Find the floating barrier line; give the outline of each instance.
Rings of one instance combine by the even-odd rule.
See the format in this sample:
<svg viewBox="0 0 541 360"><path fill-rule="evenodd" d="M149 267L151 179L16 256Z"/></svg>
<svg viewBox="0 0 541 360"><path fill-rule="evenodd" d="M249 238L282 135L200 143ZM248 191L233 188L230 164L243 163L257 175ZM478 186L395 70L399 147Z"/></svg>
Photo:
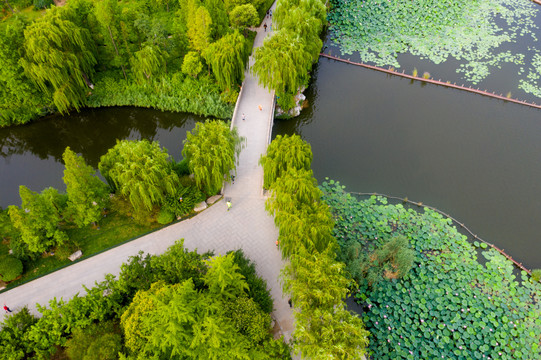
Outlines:
<svg viewBox="0 0 541 360"><path fill-rule="evenodd" d="M345 63L370 69L385 73L402 77L409 79L423 82L446 87L465 91L505 101L538 109L541 109L541 105L507 97L502 95L498 95L490 92L463 86L456 85L456 83L444 82L440 80L436 80L429 78L425 78L406 74L404 72L399 72L391 68L387 69L380 67L343 59L330 55L324 53L320 53L320 56ZM541 5L541 0L539 2L533 1Z"/></svg>
<svg viewBox="0 0 541 360"><path fill-rule="evenodd" d="M367 193L349 192L349 193L361 196L379 196L400 201L413 205L427 208L436 212L452 220L456 224L457 224L472 236L473 238L482 242L494 249L504 256L509 260L516 266L522 270L526 272L531 276L532 275L531 271L524 266L516 261L509 255L495 245L484 240L472 232L469 228L459 221L448 214L432 206L426 205L421 202L416 202L403 198L377 193Z"/></svg>

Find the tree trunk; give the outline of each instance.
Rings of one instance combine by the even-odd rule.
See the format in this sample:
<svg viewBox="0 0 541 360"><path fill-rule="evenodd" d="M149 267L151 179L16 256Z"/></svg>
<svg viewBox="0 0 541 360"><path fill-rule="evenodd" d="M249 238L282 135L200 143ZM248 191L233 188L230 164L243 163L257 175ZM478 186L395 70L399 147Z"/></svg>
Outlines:
<svg viewBox="0 0 541 360"><path fill-rule="evenodd" d="M110 26L108 26L108 30L110 35L110 37L115 49L116 55L119 56L119 54L117 46L113 36L112 33ZM125 78L127 81L127 76L123 65L121 63L121 67Z"/></svg>
<svg viewBox="0 0 541 360"><path fill-rule="evenodd" d="M14 10L13 9L7 0L4 0L6 5L7 5L9 9L12 13L13 14L14 14Z"/></svg>

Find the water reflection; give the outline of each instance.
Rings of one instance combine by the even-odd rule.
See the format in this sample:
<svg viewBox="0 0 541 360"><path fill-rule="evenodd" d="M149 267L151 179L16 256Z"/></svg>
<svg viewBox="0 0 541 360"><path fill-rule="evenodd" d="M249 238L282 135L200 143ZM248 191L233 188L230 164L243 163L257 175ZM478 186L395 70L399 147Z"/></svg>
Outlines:
<svg viewBox="0 0 541 360"><path fill-rule="evenodd" d="M274 134L298 133L311 144L314 154L313 170L319 181L328 176L341 181L350 191L367 192L379 192L408 198L435 206L464 222L481 237L505 249L513 256L533 268L541 266L538 220L541 213L541 202L536 200L541 194L541 161L541 130L540 111L525 107L433 85L421 86L419 82L412 83L408 80L320 58L312 86L306 92L312 108L303 112L299 118L276 122Z"/></svg>
<svg viewBox="0 0 541 360"><path fill-rule="evenodd" d="M90 109L70 116L49 118L27 125L12 128L0 129L0 206L6 207L11 204L19 204L18 185L25 185L38 192L49 185L64 190L63 175L62 154L67 146L84 157L88 164L97 168L100 156L116 144L116 139L147 139L151 141L158 140L162 146L167 148L170 154L177 159L181 157L182 142L185 138L186 131L193 129L195 122L203 119L194 115L162 112L150 109L132 108L110 108L106 109Z"/></svg>

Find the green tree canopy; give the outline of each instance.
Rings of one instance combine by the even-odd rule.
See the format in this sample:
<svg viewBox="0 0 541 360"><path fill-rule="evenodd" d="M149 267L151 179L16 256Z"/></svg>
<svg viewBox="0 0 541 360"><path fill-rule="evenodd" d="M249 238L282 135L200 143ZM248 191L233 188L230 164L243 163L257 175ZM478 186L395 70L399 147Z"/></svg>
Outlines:
<svg viewBox="0 0 541 360"><path fill-rule="evenodd" d="M54 103L61 113L67 112L71 107L78 109L84 104L87 90L86 78L91 78L94 72L94 65L96 64L94 44L90 37L88 30L79 27L72 22L65 19L61 8L54 7L45 13L45 15L26 28L24 45L26 56L20 60L26 73L40 88L44 92L52 94Z"/></svg>
<svg viewBox="0 0 541 360"><path fill-rule="evenodd" d="M257 26L259 22L259 16L255 7L251 4L245 4L237 6L230 11L229 15L229 19L232 26L237 29L243 29L248 27Z"/></svg>
<svg viewBox="0 0 541 360"><path fill-rule="evenodd" d="M146 44L142 49L134 53L130 61L131 68L137 82L137 83L142 84L146 83L150 78L159 74L165 69L165 58L163 53L158 46L150 44Z"/></svg>
<svg viewBox="0 0 541 360"><path fill-rule="evenodd" d="M203 70L203 65L201 61L201 58L198 53L194 51L189 51L185 56L183 60L182 67L182 72L185 74L196 78L199 73Z"/></svg>
<svg viewBox="0 0 541 360"><path fill-rule="evenodd" d="M128 199L136 211L150 211L154 205L161 205L167 195L173 196L179 185L179 179L172 169L172 164L168 161L169 156L166 150L160 148L157 142L150 142L146 140L136 141L122 140L101 157L99 165L100 172L105 177L112 189L117 191Z"/></svg>
<svg viewBox="0 0 541 360"><path fill-rule="evenodd" d="M63 155L65 166L64 175L63 179L66 185L66 190L68 197L68 204L67 212L73 217L73 221L80 227L97 222L101 218L102 210L107 204L108 195L107 186L96 176L96 172L91 166L87 165L83 158L74 153L68 146Z"/></svg>
<svg viewBox="0 0 541 360"><path fill-rule="evenodd" d="M221 38L221 39L210 45L203 53L207 63L211 65L212 71L220 87L225 90L229 90L235 85L240 85L244 77L245 62L248 56L245 44L245 39L239 32L235 32Z"/></svg>
<svg viewBox="0 0 541 360"><path fill-rule="evenodd" d="M19 186L19 192L22 202L21 207L11 206L8 209L9 215L14 227L20 231L21 239L26 245L31 253L40 253L45 251L56 245L60 245L67 240L67 235L57 227L61 219L62 205L62 201L56 189L50 188L45 189L41 194L34 192L23 186Z"/></svg>
<svg viewBox="0 0 541 360"><path fill-rule="evenodd" d="M204 283L208 286L210 294L215 297L228 299L232 299L245 294L245 291L248 290L248 285L245 280L243 275L239 273L239 266L234 261L234 254L231 253L224 256L217 256L205 261L209 268L204 277Z"/></svg>
<svg viewBox="0 0 541 360"><path fill-rule="evenodd" d="M208 11L212 21L212 30L211 35L214 40L219 39L227 33L229 26L229 21L226 9L223 0L204 0L204 6Z"/></svg>
<svg viewBox="0 0 541 360"><path fill-rule="evenodd" d="M204 6L200 6L195 9L187 19L187 35L192 49L201 52L206 49L211 42L212 26L212 19L208 10Z"/></svg>
<svg viewBox="0 0 541 360"><path fill-rule="evenodd" d="M15 16L6 26L4 30L0 30L0 126L25 123L40 113L40 108L49 102L48 97L44 94L40 93L29 78L24 74L24 70L19 61L24 54L24 31L27 25L23 17Z"/></svg>
<svg viewBox="0 0 541 360"><path fill-rule="evenodd" d="M216 120L210 121L208 120L203 123L197 123L195 129L187 133L187 137L184 143L182 154L188 161L190 170L194 175L197 186L208 194L216 194L223 186L224 179L229 180L230 175L230 171L235 169L237 158L241 151L244 139L238 135L236 128L230 130L228 124Z"/></svg>
<svg viewBox="0 0 541 360"><path fill-rule="evenodd" d="M312 64L312 55L306 50L306 45L301 38L288 31L277 31L274 35L266 40L263 46L256 49L254 57L255 62L251 69L252 73L256 75L260 84L281 93L295 93L300 86L307 82L308 78L307 72Z"/></svg>
<svg viewBox="0 0 541 360"><path fill-rule="evenodd" d="M259 163L263 166L264 172L264 187L269 189L277 178L283 175L289 169L306 170L310 170L313 157L310 144L305 141L298 135L295 134L291 136L287 135L278 135L271 143L268 147L266 154L261 156Z"/></svg>

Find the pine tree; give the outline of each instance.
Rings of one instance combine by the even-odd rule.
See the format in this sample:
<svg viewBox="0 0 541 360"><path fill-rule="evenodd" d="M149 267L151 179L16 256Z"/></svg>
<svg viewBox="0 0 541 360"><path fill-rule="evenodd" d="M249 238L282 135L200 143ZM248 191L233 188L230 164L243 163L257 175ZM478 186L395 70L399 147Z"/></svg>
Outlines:
<svg viewBox="0 0 541 360"><path fill-rule="evenodd" d="M65 166L64 175L63 179L66 185L66 189L68 197L68 206L67 211L73 218L73 220L77 226L82 227L92 223L98 222L101 217L102 209L106 206L107 200L107 186L96 176L95 171L91 166L87 165L82 157L77 156L68 146L63 155Z"/></svg>

